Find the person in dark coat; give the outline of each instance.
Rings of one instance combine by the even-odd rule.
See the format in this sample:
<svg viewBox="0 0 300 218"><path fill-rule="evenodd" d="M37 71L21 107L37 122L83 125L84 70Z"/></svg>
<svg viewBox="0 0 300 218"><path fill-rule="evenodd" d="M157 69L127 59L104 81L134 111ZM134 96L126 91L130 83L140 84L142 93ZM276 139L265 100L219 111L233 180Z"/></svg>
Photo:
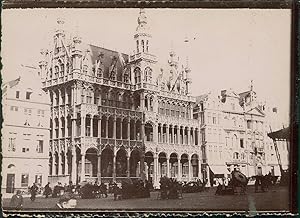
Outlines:
<svg viewBox="0 0 300 218"><path fill-rule="evenodd" d="M17 210L21 210L23 206L23 196L22 198L21 191L19 190L17 190L16 194L12 196L10 203L10 207L13 209Z"/></svg>
<svg viewBox="0 0 300 218"><path fill-rule="evenodd" d="M38 188L36 184L34 182L33 185L30 189L31 197L30 196L31 201L35 201L36 195L38 191Z"/></svg>
<svg viewBox="0 0 300 218"><path fill-rule="evenodd" d="M47 199L50 194L51 196L52 190L50 186L50 182L48 182L46 186L44 188L44 194Z"/></svg>

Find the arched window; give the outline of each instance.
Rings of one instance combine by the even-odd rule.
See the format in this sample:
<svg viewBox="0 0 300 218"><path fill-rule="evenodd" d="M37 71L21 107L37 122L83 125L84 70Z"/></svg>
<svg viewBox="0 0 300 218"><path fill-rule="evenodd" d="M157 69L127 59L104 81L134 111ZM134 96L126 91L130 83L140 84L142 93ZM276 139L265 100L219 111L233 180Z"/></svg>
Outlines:
<svg viewBox="0 0 300 218"><path fill-rule="evenodd" d="M149 82L153 81L152 80L152 69L148 67L145 69L144 81Z"/></svg>
<svg viewBox="0 0 300 218"><path fill-rule="evenodd" d="M237 126L237 122L235 116L233 119L233 125L236 126Z"/></svg>
<svg viewBox="0 0 300 218"><path fill-rule="evenodd" d="M146 52L150 51L149 50L149 44L147 39L146 44Z"/></svg>
<svg viewBox="0 0 300 218"><path fill-rule="evenodd" d="M103 77L103 72L101 68L97 68L97 77Z"/></svg>
<svg viewBox="0 0 300 218"><path fill-rule="evenodd" d="M153 111L153 97L151 95L150 100L150 111Z"/></svg>
<svg viewBox="0 0 300 218"><path fill-rule="evenodd" d="M85 64L83 67L83 74L87 74L88 68L87 64L86 66Z"/></svg>
<svg viewBox="0 0 300 218"><path fill-rule="evenodd" d="M237 138L237 137L235 134L232 139L233 147L238 147Z"/></svg>
<svg viewBox="0 0 300 218"><path fill-rule="evenodd" d="M64 74L64 63L61 63L60 66L60 76L63 76Z"/></svg>
<svg viewBox="0 0 300 218"><path fill-rule="evenodd" d="M135 84L137 84L141 82L141 72L139 68L136 68L134 71Z"/></svg>
<svg viewBox="0 0 300 218"><path fill-rule="evenodd" d="M233 159L237 160L238 158L239 160L239 153L238 152L234 152L233 157Z"/></svg>
<svg viewBox="0 0 300 218"><path fill-rule="evenodd" d="M143 53L145 51L144 44L144 40L142 40L141 42L142 48Z"/></svg>
<svg viewBox="0 0 300 218"><path fill-rule="evenodd" d="M59 67L57 66L55 66L55 78L57 78L59 74Z"/></svg>
<svg viewBox="0 0 300 218"><path fill-rule="evenodd" d="M139 53L139 41L137 39L136 43L137 47L137 53Z"/></svg>

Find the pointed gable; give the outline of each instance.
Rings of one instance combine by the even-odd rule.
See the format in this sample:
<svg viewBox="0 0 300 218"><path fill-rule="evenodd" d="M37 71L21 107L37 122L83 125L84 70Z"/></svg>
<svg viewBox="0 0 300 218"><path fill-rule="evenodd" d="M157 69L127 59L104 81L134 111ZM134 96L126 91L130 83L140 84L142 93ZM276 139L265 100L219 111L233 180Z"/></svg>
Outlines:
<svg viewBox="0 0 300 218"><path fill-rule="evenodd" d="M265 115L258 107L254 107L256 108L253 108L247 111L246 113L251 115L260 116L265 116Z"/></svg>

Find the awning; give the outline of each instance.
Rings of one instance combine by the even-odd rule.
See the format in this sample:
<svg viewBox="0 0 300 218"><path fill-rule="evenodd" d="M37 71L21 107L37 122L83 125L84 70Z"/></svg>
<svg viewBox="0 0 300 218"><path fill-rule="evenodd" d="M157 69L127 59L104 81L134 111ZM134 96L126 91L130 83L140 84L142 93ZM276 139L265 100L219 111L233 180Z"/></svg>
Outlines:
<svg viewBox="0 0 300 218"><path fill-rule="evenodd" d="M216 175L221 175L228 174L229 172L227 168L227 166L223 165L213 165L209 166L212 172Z"/></svg>
<svg viewBox="0 0 300 218"><path fill-rule="evenodd" d="M289 140L290 138L290 128L288 127L277 131L269 133L267 135L274 140L278 139L278 140L282 139Z"/></svg>

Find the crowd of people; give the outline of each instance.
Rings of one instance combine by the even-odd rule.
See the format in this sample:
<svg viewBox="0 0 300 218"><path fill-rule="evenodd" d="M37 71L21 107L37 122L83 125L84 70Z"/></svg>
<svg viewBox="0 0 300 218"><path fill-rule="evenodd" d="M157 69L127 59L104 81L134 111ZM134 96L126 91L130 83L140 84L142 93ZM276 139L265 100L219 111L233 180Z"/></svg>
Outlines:
<svg viewBox="0 0 300 218"><path fill-rule="evenodd" d="M121 185L111 181L108 185L96 181L94 184L86 182L79 185L75 185L71 182L68 184L63 185L59 181L52 189L49 182L43 189L43 195L47 198L51 197L55 198L59 197L59 200L55 207L58 208L73 208L76 203L76 197L87 198L107 198L109 193L113 194L114 200L133 198L146 198L150 197L150 192L153 188L152 183L148 181L127 179L122 181ZM205 190L206 183L199 180L192 182L179 182L172 178L165 177L161 177L160 182L160 199L174 199L182 197L182 193L199 192ZM241 193L245 194L247 185L249 179L244 175L246 181L242 182L235 178L234 174L238 171L233 170L231 176L227 185L225 180L219 184L215 193L217 195L224 195L228 194L232 195L236 193L236 187L241 187ZM275 177L270 174L264 175L259 175L255 176L255 192L258 192L260 187L262 192L267 191L269 186L276 183ZM21 191L17 189L16 193L12 197L10 203L10 207L17 210L21 210L23 206L23 199ZM35 183L29 188L30 194L30 201L35 201L37 194L41 192L40 187Z"/></svg>

